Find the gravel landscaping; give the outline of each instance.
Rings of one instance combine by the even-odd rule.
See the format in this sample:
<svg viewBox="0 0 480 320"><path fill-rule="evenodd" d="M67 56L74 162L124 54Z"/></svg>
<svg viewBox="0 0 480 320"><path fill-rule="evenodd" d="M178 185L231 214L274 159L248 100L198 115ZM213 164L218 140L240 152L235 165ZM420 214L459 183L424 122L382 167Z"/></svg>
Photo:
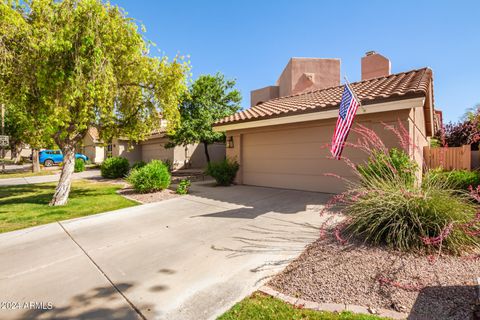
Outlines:
<svg viewBox="0 0 480 320"><path fill-rule="evenodd" d="M118 193L123 196L129 199L134 200L141 203L150 203L157 202L173 198L180 196L181 195L176 194L175 191L169 189L165 189L161 191L157 192L148 193L140 194L142 193L137 193L130 187L126 187L126 188L119 190Z"/></svg>
<svg viewBox="0 0 480 320"><path fill-rule="evenodd" d="M312 244L281 273L275 276L268 285L277 290L286 294L307 300L323 303L328 302L360 305L375 308L383 308L410 313L409 319L470 319L476 295L474 278L480 275L480 255L471 255L463 257L442 256L438 257L428 257L391 251L385 248L371 247L359 244L342 245L329 235Z"/></svg>

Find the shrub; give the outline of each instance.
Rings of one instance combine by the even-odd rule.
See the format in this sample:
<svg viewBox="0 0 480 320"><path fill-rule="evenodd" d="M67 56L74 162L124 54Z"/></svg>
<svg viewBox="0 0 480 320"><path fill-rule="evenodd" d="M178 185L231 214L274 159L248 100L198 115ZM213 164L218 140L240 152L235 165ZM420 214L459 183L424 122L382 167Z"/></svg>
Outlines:
<svg viewBox="0 0 480 320"><path fill-rule="evenodd" d="M360 239L373 244L385 244L395 249L407 251L419 251L428 252L434 250L440 250L455 254L480 248L480 215L474 202L466 191L453 189L447 180L428 177L420 184L416 175L412 174L413 167L410 160L406 161L404 152L387 150L374 131L365 127L358 125L359 142L355 145L369 154L369 160L364 164L355 166L349 160L344 159L358 177L358 181L349 181L347 191L332 198L325 209L336 207L347 217L335 230L336 237L343 242L342 234ZM401 132L395 131L398 137L405 137ZM406 151L409 145L401 143ZM402 142L409 141L406 137Z"/></svg>
<svg viewBox="0 0 480 320"><path fill-rule="evenodd" d="M163 161L163 162L167 167L170 173L171 172L173 171L173 164L172 160L168 159L165 159L161 161Z"/></svg>
<svg viewBox="0 0 480 320"><path fill-rule="evenodd" d="M467 190L470 186L475 189L480 183L480 173L477 171L455 170L449 171L444 171L440 169L431 170L427 173L425 177L425 181L428 181L434 179L444 183L450 188L456 189Z"/></svg>
<svg viewBox="0 0 480 320"><path fill-rule="evenodd" d="M179 184L176 190L176 193L181 195L188 194L191 184L190 180L186 179L182 179Z"/></svg>
<svg viewBox="0 0 480 320"><path fill-rule="evenodd" d="M412 186L416 178L416 173L418 169L417 163L413 161L405 151L393 148L386 153L376 150L371 152L374 154L370 157L366 164L361 164L357 166L358 173L361 175L364 182L379 179L383 180L386 179L392 180L393 179L401 178L407 185Z"/></svg>
<svg viewBox="0 0 480 320"><path fill-rule="evenodd" d="M76 160L75 158L74 171L75 172L81 172L85 171L85 161L82 159L77 158Z"/></svg>
<svg viewBox="0 0 480 320"><path fill-rule="evenodd" d="M237 172L239 168L239 163L233 160L226 159L218 162L212 162L208 164L205 174L209 175L215 179L218 185L224 186L228 186L232 184L235 178Z"/></svg>
<svg viewBox="0 0 480 320"><path fill-rule="evenodd" d="M167 166L160 161L156 160L153 160L146 165L140 168L132 170L127 178L127 180L133 187L135 191L141 193L145 193L163 190L169 186L171 181L171 176L168 170Z"/></svg>
<svg viewBox="0 0 480 320"><path fill-rule="evenodd" d="M440 130L435 134L435 138L439 140L443 146L456 147L460 147L464 145L472 145L474 150L478 150L478 145L480 138L479 121L478 114L472 119L466 119L463 121L455 123L451 122L447 124Z"/></svg>
<svg viewBox="0 0 480 320"><path fill-rule="evenodd" d="M143 161L140 161L136 162L132 165L131 170L138 169L144 167L147 163Z"/></svg>
<svg viewBox="0 0 480 320"><path fill-rule="evenodd" d="M128 174L130 167L128 160L122 157L112 157L105 159L100 168L101 170L101 176L105 178L115 179L124 177Z"/></svg>

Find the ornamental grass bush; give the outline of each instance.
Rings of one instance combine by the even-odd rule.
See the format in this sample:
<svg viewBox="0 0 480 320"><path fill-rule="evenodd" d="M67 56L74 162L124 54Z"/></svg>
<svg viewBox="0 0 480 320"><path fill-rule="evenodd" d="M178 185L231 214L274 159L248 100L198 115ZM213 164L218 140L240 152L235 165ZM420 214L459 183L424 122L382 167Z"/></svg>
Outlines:
<svg viewBox="0 0 480 320"><path fill-rule="evenodd" d="M75 172L81 172L85 171L85 161L82 159L77 158L76 160L75 158L74 171Z"/></svg>
<svg viewBox="0 0 480 320"><path fill-rule="evenodd" d="M239 165L237 161L229 159L225 159L218 162L213 162L209 163L206 170L206 174L212 177L216 180L217 185L224 186L230 186L233 182L235 178L236 174L239 169Z"/></svg>
<svg viewBox="0 0 480 320"><path fill-rule="evenodd" d="M122 157L112 157L105 159L100 168L101 170L101 176L104 178L114 179L119 178L123 178L128 174L130 167L129 163L127 159Z"/></svg>
<svg viewBox="0 0 480 320"><path fill-rule="evenodd" d="M159 160L153 160L142 167L132 170L128 176L127 181L132 185L134 190L139 193L147 193L156 191L160 191L169 187L171 182L171 176L167 166Z"/></svg>
<svg viewBox="0 0 480 320"><path fill-rule="evenodd" d="M356 180L347 182L348 188L346 192L335 196L328 202L326 209L334 207L346 216L345 220L335 228L334 234L341 243L351 238L356 238L375 245L381 244L403 251L428 252L436 250L454 254L480 249L480 216L478 208L471 195L466 191L456 189L445 179L427 178L421 183L417 164L409 158L406 152L411 147L407 132L400 123L397 127L385 126L397 135L402 149L387 149L374 131L360 125L353 129L360 137L356 143L350 145L367 153L369 159L360 165L355 165L348 159L343 158L357 176Z"/></svg>

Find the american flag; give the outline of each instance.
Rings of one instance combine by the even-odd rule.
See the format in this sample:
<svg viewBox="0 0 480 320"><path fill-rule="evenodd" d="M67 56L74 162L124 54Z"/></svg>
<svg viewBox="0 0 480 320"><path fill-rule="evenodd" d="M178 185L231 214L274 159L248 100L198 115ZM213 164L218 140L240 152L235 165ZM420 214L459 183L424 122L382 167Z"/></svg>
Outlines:
<svg viewBox="0 0 480 320"><path fill-rule="evenodd" d="M345 84L340 105L338 118L334 133L332 140L331 153L334 158L340 160L344 145L353 122L355 115L360 104L355 97L355 96L348 84Z"/></svg>

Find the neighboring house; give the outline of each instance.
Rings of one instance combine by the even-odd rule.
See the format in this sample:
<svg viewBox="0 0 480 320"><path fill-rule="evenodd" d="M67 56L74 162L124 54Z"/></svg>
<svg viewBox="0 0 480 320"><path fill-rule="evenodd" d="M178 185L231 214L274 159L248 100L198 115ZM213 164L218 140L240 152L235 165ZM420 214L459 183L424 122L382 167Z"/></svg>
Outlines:
<svg viewBox="0 0 480 320"><path fill-rule="evenodd" d="M104 146L103 141L100 140L98 130L94 127L90 127L88 130L86 135L77 151L77 152L81 153L85 155L94 163L100 163L104 161L105 155Z"/></svg>
<svg viewBox="0 0 480 320"><path fill-rule="evenodd" d="M172 162L174 169L191 168L204 168L206 165L206 158L204 152L204 148L202 144L192 144L185 146L178 146L171 148L164 148L169 141L165 134L164 125L162 129L155 131L145 140L141 142L129 144L129 140L120 138L113 139L112 143L106 145L100 140L97 128L90 128L78 151L88 156L95 163L101 163L106 157L119 156L127 158L131 164L141 161L149 162L154 159ZM218 161L225 158L225 143L216 143L209 146L211 161Z"/></svg>
<svg viewBox="0 0 480 320"><path fill-rule="evenodd" d="M434 127L434 133L436 133L438 131L443 129L443 114L441 110L438 110L436 107L434 115L435 122Z"/></svg>
<svg viewBox="0 0 480 320"><path fill-rule="evenodd" d="M19 158L28 158L31 156L32 152L32 150L29 145L25 144L26 145L22 145L19 156ZM8 149L9 150L5 150L5 159L9 159L14 160L14 152L12 155L12 150Z"/></svg>
<svg viewBox="0 0 480 320"><path fill-rule="evenodd" d="M335 193L344 191L346 184L339 179L325 174L332 173L348 179L355 178L345 162L331 159L329 149L323 146L331 141L338 115L338 109L343 89L340 85L340 63L323 63L328 66L327 77L336 81L335 86L321 87L316 81L323 78L321 68L312 71L307 68L296 70L296 79L302 82L301 87L310 90L305 84L305 74L311 79L313 91L292 93L292 89L300 86L291 82L283 92L288 95L256 103L250 108L218 121L214 126L215 131L226 131L228 142L227 157L237 159L240 165L236 180L240 184ZM354 123L360 123L375 130L388 147L398 146L398 140L393 133L385 129L383 123L397 125L399 120L409 132L416 148L411 147L409 151L413 159L421 165L423 161L423 148L434 133L434 116L432 71L426 68L390 75L390 62L387 58L370 51L362 60L362 81L350 84L360 100L362 105L358 110ZM367 158L360 150L346 147L343 155L356 163ZM356 141L355 133L351 132L348 141ZM282 92L281 81L280 86L278 92ZM290 65L296 61L290 60ZM333 66L339 70L332 70Z"/></svg>

